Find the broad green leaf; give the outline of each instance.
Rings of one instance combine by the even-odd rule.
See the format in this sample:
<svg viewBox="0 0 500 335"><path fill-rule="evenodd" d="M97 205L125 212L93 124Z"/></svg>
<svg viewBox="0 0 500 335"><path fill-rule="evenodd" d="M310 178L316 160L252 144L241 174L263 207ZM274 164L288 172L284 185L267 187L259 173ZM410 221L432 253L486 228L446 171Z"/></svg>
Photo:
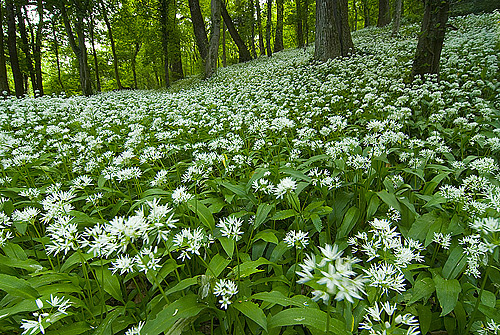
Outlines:
<svg viewBox="0 0 500 335"><path fill-rule="evenodd" d="M426 213L415 220L412 225L408 233L408 237L418 241L424 242L426 237L427 233L438 217L433 213Z"/></svg>
<svg viewBox="0 0 500 335"><path fill-rule="evenodd" d="M383 190L379 192L377 192L377 194L383 202L387 204L390 207L392 207L401 212L400 204L395 195L395 194L387 192L387 190Z"/></svg>
<svg viewBox="0 0 500 335"><path fill-rule="evenodd" d="M467 262L467 258L463 252L463 248L459 245L452 249L450 253L446 262L443 267L443 277L447 279L454 279L465 269Z"/></svg>
<svg viewBox="0 0 500 335"><path fill-rule="evenodd" d="M109 294L115 299L119 301L123 301L122 292L120 287L120 283L117 276L113 275L111 271L107 267L98 267L94 268L95 273L96 275L96 279L100 284L104 291Z"/></svg>
<svg viewBox="0 0 500 335"><path fill-rule="evenodd" d="M71 269L74 265L79 264L84 260L88 260L92 258L92 254L82 254L75 252L67 258L63 265L61 267L59 271L62 272L66 272L66 271Z"/></svg>
<svg viewBox="0 0 500 335"><path fill-rule="evenodd" d="M232 305L250 319L255 322L260 326L267 332L267 320L265 315L261 308L256 304L252 302L248 301L240 302L236 302Z"/></svg>
<svg viewBox="0 0 500 335"><path fill-rule="evenodd" d="M265 230L256 234L254 238L253 239L254 241L260 239L264 240L264 241L272 243L277 244L279 243L278 239L275 234L272 230Z"/></svg>
<svg viewBox="0 0 500 335"><path fill-rule="evenodd" d="M349 234L355 225L359 217L359 209L356 207L351 207L347 212L344 217L343 221L337 233L337 239L341 239L349 235Z"/></svg>
<svg viewBox="0 0 500 335"><path fill-rule="evenodd" d="M39 292L30 285L26 280L5 274L0 274L0 289L13 296L18 297L30 299L35 299L40 296Z"/></svg>
<svg viewBox="0 0 500 335"><path fill-rule="evenodd" d="M274 263L262 257L261 256L258 260L252 261L247 261L240 264L240 276L241 278L246 277L258 272L262 272L263 270L258 269L259 266L268 264L271 265L275 265ZM238 268L236 265L231 272L232 276L236 277L238 273Z"/></svg>
<svg viewBox="0 0 500 335"><path fill-rule="evenodd" d="M423 298L426 299L430 297L435 290L435 285L433 280L429 277L426 277L416 281L411 291L411 297L408 302L408 304L412 304Z"/></svg>
<svg viewBox="0 0 500 335"><path fill-rule="evenodd" d="M124 307L119 307L112 311L113 312L107 314L106 318L100 323L98 327L93 333L93 335L112 335L112 324L120 315L124 313Z"/></svg>
<svg viewBox="0 0 500 335"><path fill-rule="evenodd" d="M187 278L182 280L173 287L166 291L165 293L167 296L173 293L186 289L186 288L191 286L197 284L198 280L198 276L194 276L196 277Z"/></svg>
<svg viewBox="0 0 500 335"><path fill-rule="evenodd" d="M261 224L265 222L269 213L273 208L275 206L265 203L263 203L258 206L255 219L254 228L255 229L257 229Z"/></svg>
<svg viewBox="0 0 500 335"><path fill-rule="evenodd" d="M271 220L283 220L294 216L298 213L295 210L291 209L286 209L288 210L283 210L275 213L271 218Z"/></svg>
<svg viewBox="0 0 500 335"><path fill-rule="evenodd" d="M432 320L432 313L429 305L418 305L417 307L419 323L420 323L420 328L421 334L427 334L430 328Z"/></svg>
<svg viewBox="0 0 500 335"><path fill-rule="evenodd" d="M26 270L31 273L32 272L39 271L43 269L43 267L36 261L32 259L21 260L14 258L8 257L1 255L0 256L0 264L13 268L17 268Z"/></svg>
<svg viewBox="0 0 500 335"><path fill-rule="evenodd" d="M269 303L276 304L286 307L287 306L295 306L300 307L304 306L300 303L292 299L287 297L282 293L278 291L272 291L270 292L262 292L254 294L251 298L251 299L255 299L264 301Z"/></svg>
<svg viewBox="0 0 500 335"><path fill-rule="evenodd" d="M169 194L171 194L170 193L162 189L156 188L150 188L152 189L148 189L141 194L140 198L144 198L152 196L165 196Z"/></svg>
<svg viewBox="0 0 500 335"><path fill-rule="evenodd" d="M215 226L215 221L212 214L209 209L200 202L195 199L194 199L187 201L187 205L190 210L191 210L196 214L197 214L202 224L203 224L211 230L214 230Z"/></svg>
<svg viewBox="0 0 500 335"><path fill-rule="evenodd" d="M23 261L28 260L28 257L22 247L14 243L8 243L2 248L5 253L5 255L9 258Z"/></svg>
<svg viewBox="0 0 500 335"><path fill-rule="evenodd" d="M219 237L218 239L229 258L232 258L234 252L235 244L234 240L232 238L224 237Z"/></svg>
<svg viewBox="0 0 500 335"><path fill-rule="evenodd" d="M440 277L437 274L434 278L436 292L442 311L440 315L441 317L446 315L452 311L457 303L459 294L461 291L461 286L457 279L452 279L448 280Z"/></svg>
<svg viewBox="0 0 500 335"><path fill-rule="evenodd" d="M268 323L268 329L278 327L298 325L304 325L312 327L324 332L326 331L326 313L316 308L291 308L282 311L271 317ZM329 331L336 335L349 334L345 329L345 323L337 319L331 318L330 321L330 327Z"/></svg>
<svg viewBox="0 0 500 335"><path fill-rule="evenodd" d="M148 319L141 330L141 333L149 335L157 335L163 332L169 331L179 319L194 317L207 307L204 305L197 302L198 296L193 294L189 294L173 302L157 314L155 318L151 319Z"/></svg>
<svg viewBox="0 0 500 335"><path fill-rule="evenodd" d="M316 201L309 204L304 208L304 212L313 212L314 210L315 209L322 206L324 202L325 201Z"/></svg>
<svg viewBox="0 0 500 335"><path fill-rule="evenodd" d="M312 221L315 228L317 232L321 232L323 228L323 225L321 219L318 214L314 213L310 216L311 221Z"/></svg>
<svg viewBox="0 0 500 335"><path fill-rule="evenodd" d="M224 269L226 269L230 262L230 260L228 260L218 254L216 254L211 260L209 264L208 263L208 268L206 272L206 275L210 275L215 277L216 278L221 274Z"/></svg>
<svg viewBox="0 0 500 335"><path fill-rule="evenodd" d="M88 323L84 321L80 321L80 322L71 323L67 324L56 330L46 330L46 334L49 335L77 335L81 334L86 333L91 329L91 327Z"/></svg>

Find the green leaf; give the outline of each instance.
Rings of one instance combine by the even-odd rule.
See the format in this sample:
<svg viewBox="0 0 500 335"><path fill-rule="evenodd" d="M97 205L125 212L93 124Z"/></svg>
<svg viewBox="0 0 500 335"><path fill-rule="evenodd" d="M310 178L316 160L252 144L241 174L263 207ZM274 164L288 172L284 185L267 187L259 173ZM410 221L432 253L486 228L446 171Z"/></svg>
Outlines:
<svg viewBox="0 0 500 335"><path fill-rule="evenodd" d="M286 209L288 210L283 210L275 213L271 219L272 220L283 220L294 216L298 213L295 210L291 209Z"/></svg>
<svg viewBox="0 0 500 335"><path fill-rule="evenodd" d="M171 303L164 309L158 313L154 319L148 319L141 330L141 333L151 335L157 335L163 332L166 332L173 327L177 320L184 318L190 318L197 315L208 306L197 303L198 296L193 294L189 294Z"/></svg>
<svg viewBox="0 0 500 335"><path fill-rule="evenodd" d="M278 291L273 291L269 292L262 292L255 294L250 298L264 301L269 303L276 304L286 307L289 306L295 306L300 307L304 306L300 303L292 299L287 297L282 293Z"/></svg>
<svg viewBox="0 0 500 335"><path fill-rule="evenodd" d="M255 322L260 326L267 332L267 320L265 315L261 308L256 304L252 302L248 301L244 301L240 303L238 301L232 305L250 319Z"/></svg>
<svg viewBox="0 0 500 335"><path fill-rule="evenodd" d="M256 236L252 239L255 241L259 239L261 239L264 241L272 243L277 244L279 243L278 239L275 234L272 230L264 230L255 235Z"/></svg>
<svg viewBox="0 0 500 335"><path fill-rule="evenodd" d="M421 334L427 334L430 328L432 320L432 313L429 305L418 305L417 307L419 323L420 323L420 328Z"/></svg>
<svg viewBox="0 0 500 335"><path fill-rule="evenodd" d="M317 232L321 232L323 228L323 225L321 220L318 214L314 213L310 216L311 221L312 221L315 228Z"/></svg>
<svg viewBox="0 0 500 335"><path fill-rule="evenodd" d="M457 277L465 269L467 262L467 257L463 253L463 248L459 245L452 249L448 258L446 262L443 267L443 277L447 279L453 279Z"/></svg>
<svg viewBox="0 0 500 335"><path fill-rule="evenodd" d="M123 312L124 314L124 307L121 307L116 309L110 313L108 313L106 318L102 321L98 327L93 333L93 335L112 335L112 324Z"/></svg>
<svg viewBox="0 0 500 335"><path fill-rule="evenodd" d="M26 280L5 274L0 274L0 289L13 296L18 297L30 299L37 299L40 295L37 290L34 289Z"/></svg>
<svg viewBox="0 0 500 335"><path fill-rule="evenodd" d="M195 199L190 199L187 203L188 208L194 212L196 214L197 214L202 224L203 224L211 230L214 230L215 226L215 221L212 214L209 209L200 202Z"/></svg>
<svg viewBox="0 0 500 335"><path fill-rule="evenodd" d="M48 335L77 335L81 334L86 333L91 329L91 327L88 323L84 321L80 321L80 322L71 323L63 326L60 328L56 330L47 330L46 333Z"/></svg>
<svg viewBox="0 0 500 335"><path fill-rule="evenodd" d="M234 252L235 244L233 239L232 238L224 237L219 237L218 239L229 258L232 258Z"/></svg>
<svg viewBox="0 0 500 335"><path fill-rule="evenodd" d="M82 262L82 256L84 260L88 260L92 258L92 254L81 254L76 252L69 256L61 267L59 271L62 272L66 272L66 271L71 269L74 265L79 264Z"/></svg>
<svg viewBox="0 0 500 335"><path fill-rule="evenodd" d="M425 241L427 233L438 217L433 213L426 213L415 220L410 229L408 233L408 237L423 242Z"/></svg>
<svg viewBox="0 0 500 335"><path fill-rule="evenodd" d="M118 280L117 276L113 275L111 271L106 267L96 267L94 270L96 275L96 279L100 284L104 291L109 294L115 299L119 301L123 301L122 292L120 286L119 280Z"/></svg>
<svg viewBox="0 0 500 335"><path fill-rule="evenodd" d="M390 207L392 207L401 212L400 204L395 195L395 194L387 192L387 190L383 190L379 192L377 192L377 194L383 202L387 204Z"/></svg>
<svg viewBox="0 0 500 335"><path fill-rule="evenodd" d="M230 260L228 260L218 254L216 254L211 260L209 264L208 263L208 268L206 272L206 275L210 275L215 277L216 279L224 269L226 269L230 262Z"/></svg>
<svg viewBox="0 0 500 335"><path fill-rule="evenodd" d="M411 291L411 297L408 302L408 304L412 304L416 302L421 299L428 299L432 294L435 290L435 285L433 280L429 277L426 277L416 281Z"/></svg>
<svg viewBox="0 0 500 335"><path fill-rule="evenodd" d="M260 257L260 258L254 261L247 261L240 264L240 276L241 278L246 277L258 272L262 272L263 270L258 269L259 266L267 264L271 265L275 265L276 264L262 257ZM238 274L237 266L235 266L231 272L230 275L234 276L234 277Z"/></svg>
<svg viewBox="0 0 500 335"><path fill-rule="evenodd" d="M326 331L326 320L327 316L325 312L315 308L291 308L282 311L272 316L268 322L268 329L285 326L304 325L312 327L324 332ZM329 331L336 335L349 334L345 329L345 323L339 320L331 318L330 321L330 327Z"/></svg>
<svg viewBox="0 0 500 335"><path fill-rule="evenodd" d="M198 280L198 276L194 276L196 277L187 278L182 280L173 287L166 291L165 293L167 296L173 293L186 289L186 288L191 286L197 284Z"/></svg>
<svg viewBox="0 0 500 335"><path fill-rule="evenodd" d="M254 229L257 229L261 224L265 222L270 211L272 210L274 206L266 203L263 203L258 206L256 213L255 221L254 225Z"/></svg>
<svg viewBox="0 0 500 335"><path fill-rule="evenodd" d="M451 280L444 279L437 275L434 278L435 287L437 296L442 309L440 316L444 316L450 313L455 307L458 301L458 297L461 290L461 286L457 279L449 279Z"/></svg>
<svg viewBox="0 0 500 335"><path fill-rule="evenodd" d="M351 207L347 212L344 217L343 221L337 233L337 239L341 239L349 235L349 234L355 225L359 217L359 211L357 207Z"/></svg>

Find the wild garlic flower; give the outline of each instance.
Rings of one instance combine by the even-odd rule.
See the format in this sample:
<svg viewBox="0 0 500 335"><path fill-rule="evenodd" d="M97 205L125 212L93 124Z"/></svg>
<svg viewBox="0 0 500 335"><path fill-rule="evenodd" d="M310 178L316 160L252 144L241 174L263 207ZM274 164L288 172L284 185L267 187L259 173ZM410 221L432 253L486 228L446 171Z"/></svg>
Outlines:
<svg viewBox="0 0 500 335"><path fill-rule="evenodd" d="M185 228L175 235L173 239L173 243L177 248L181 252L178 258L184 261L186 258L191 259L191 255L200 255L200 249L201 247L210 243L210 240L207 236L203 231L201 227L191 230L191 228Z"/></svg>
<svg viewBox="0 0 500 335"><path fill-rule="evenodd" d="M174 203L178 205L178 204L186 202L194 198L194 195L188 193L186 187L182 186L178 186L172 193L172 199Z"/></svg>
<svg viewBox="0 0 500 335"><path fill-rule="evenodd" d="M269 195L274 193L274 186L268 179L264 178L260 178L258 179L253 181L252 186L255 192L262 192L265 194Z"/></svg>
<svg viewBox="0 0 500 335"><path fill-rule="evenodd" d="M389 290L392 290L401 293L405 291L405 285L404 283L405 279L403 273L391 264L384 263L378 264L371 264L370 269L362 269L366 274L366 278L369 282L369 286L380 288L384 294L388 294Z"/></svg>
<svg viewBox="0 0 500 335"><path fill-rule="evenodd" d="M19 222L23 222L28 223L34 220L39 213L40 215L40 210L37 209L33 207L26 207L22 210L17 210L17 209L12 213L12 217L13 221Z"/></svg>
<svg viewBox="0 0 500 335"><path fill-rule="evenodd" d="M276 199L281 199L286 194L292 192L296 189L297 185L297 184L293 179L289 177L284 177L286 178L281 179L277 186L275 187L274 192Z"/></svg>
<svg viewBox="0 0 500 335"><path fill-rule="evenodd" d="M231 304L230 298L238 293L238 289L236 283L228 279L220 279L214 286L213 292L215 296L220 296L222 300L218 300L221 305L221 308L227 310L227 306Z"/></svg>
<svg viewBox="0 0 500 335"><path fill-rule="evenodd" d="M481 328L478 329L477 332L480 335L499 335L500 333L500 323L496 323L492 318L485 326L481 321Z"/></svg>
<svg viewBox="0 0 500 335"><path fill-rule="evenodd" d="M217 225L220 229L222 236L227 237L236 241L240 240L243 233L243 231L241 231L241 227L243 223L242 219L241 218L237 218L233 216L229 216L229 217L222 218Z"/></svg>
<svg viewBox="0 0 500 335"><path fill-rule="evenodd" d="M476 234L477 235L470 235L463 238L459 241L464 247L464 252L466 256L467 264L467 268L464 273L467 275L471 275L478 279L481 275L481 272L479 270L480 265L484 265L487 264L488 257L488 253L490 250L489 246L481 240L481 236Z"/></svg>
<svg viewBox="0 0 500 335"><path fill-rule="evenodd" d="M127 330L124 335L141 335L141 331L145 323L145 321L142 321L138 323L138 325L132 327Z"/></svg>
<svg viewBox="0 0 500 335"><path fill-rule="evenodd" d="M284 239L285 245L286 243L289 248L296 247L299 249L302 249L306 247L309 243L308 232L303 232L300 230L297 231L293 230L287 233Z"/></svg>
<svg viewBox="0 0 500 335"><path fill-rule="evenodd" d="M36 334L38 331L45 335L45 327L47 327L49 323L47 320L49 316L49 313L40 313L36 312L32 315L37 319L33 320L22 319L22 322L20 328L24 330L22 334L29 334L27 335Z"/></svg>
<svg viewBox="0 0 500 335"><path fill-rule="evenodd" d="M296 282L308 285L315 289L312 294L315 301L322 299L324 303L328 303L329 299L332 297L339 301L344 299L350 302L354 302L354 299L361 299L364 292L364 286L365 280L362 275L357 275L352 266L360 260L349 257L342 257L343 252L338 250L338 246L326 244L324 248L320 247L323 258L321 262L317 264L316 255L307 256L303 264L299 264L302 270L295 273L301 278ZM325 289L318 289L318 285L325 285Z"/></svg>
<svg viewBox="0 0 500 335"><path fill-rule="evenodd" d="M449 248L451 244L451 234L446 234L434 232L433 242L437 243L438 244L444 249L449 249Z"/></svg>
<svg viewBox="0 0 500 335"><path fill-rule="evenodd" d="M363 329L368 330L369 334L378 335L394 335L398 334L415 335L420 334L419 327L419 323L416 317L410 313L402 314L397 314L397 304L392 305L388 302L381 303L379 308L379 305L376 301L374 306L365 309L367 313L365 314L363 322L360 322L359 329Z"/></svg>

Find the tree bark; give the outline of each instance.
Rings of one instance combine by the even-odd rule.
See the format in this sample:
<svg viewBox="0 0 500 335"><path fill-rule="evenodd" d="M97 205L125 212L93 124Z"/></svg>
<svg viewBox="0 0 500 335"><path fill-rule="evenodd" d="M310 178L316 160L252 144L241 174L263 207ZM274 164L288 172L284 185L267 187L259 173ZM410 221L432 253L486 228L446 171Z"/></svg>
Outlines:
<svg viewBox="0 0 500 335"><path fill-rule="evenodd" d="M262 29L262 23L261 10L259 0L256 0L255 5L256 5L257 21L259 40L259 45L260 55L264 55L265 53L264 41L264 37Z"/></svg>
<svg viewBox="0 0 500 335"><path fill-rule="evenodd" d="M8 30L8 36L7 41L9 53L10 62L14 80L15 88L15 93L17 97L22 97L25 92L24 90L23 75L20 68L18 55L17 50L16 21L15 23L15 9L14 5L13 0L6 0L6 7Z"/></svg>
<svg viewBox="0 0 500 335"><path fill-rule="evenodd" d="M167 0L159 0L159 13L162 41L162 45L164 65L164 76L165 86L168 87L170 86L169 71L169 65L168 42L167 24L168 14L168 5Z"/></svg>
<svg viewBox="0 0 500 335"><path fill-rule="evenodd" d="M316 30L315 53L315 58L322 61L341 56L346 56L354 52L354 47L349 29L347 0L317 0L316 5Z"/></svg>
<svg viewBox="0 0 500 335"><path fill-rule="evenodd" d="M94 63L95 72L96 80L96 88L97 92L101 92L101 84L100 79L99 68L98 59L95 47L94 32L95 25L94 24L94 18L93 14L91 14L90 21L90 36L92 51Z"/></svg>
<svg viewBox="0 0 500 335"><path fill-rule="evenodd" d="M202 16L200 7L199 0L189 0L189 7L195 36L196 42L200 55L203 60L206 60L208 55L208 44L209 44L203 16Z"/></svg>
<svg viewBox="0 0 500 335"><path fill-rule="evenodd" d="M40 91L38 95L43 96L44 94L42 73L41 50L43 31L44 24L43 15L44 11L43 10L43 0L37 0L37 8L39 19L36 35L35 42L34 52L35 72L38 90Z"/></svg>
<svg viewBox="0 0 500 335"><path fill-rule="evenodd" d="M55 24L53 20L51 21L52 25L52 28L54 43L55 54L56 58L56 62L58 78L59 83L62 91L65 91L63 83L61 77L61 71L60 64L59 51L58 40L57 38Z"/></svg>
<svg viewBox="0 0 500 335"><path fill-rule="evenodd" d="M205 66L205 79L209 78L215 73L217 68L218 54L220 36L221 20L221 0L211 0L211 24L212 22L208 54Z"/></svg>
<svg viewBox="0 0 500 335"><path fill-rule="evenodd" d="M439 75L439 67L440 57L444 41L446 26L448 18L449 6L449 0L425 0L425 4L424 15L422 23L421 33L419 37L415 56L412 69L412 79L418 76L422 76L425 74L434 74Z"/></svg>
<svg viewBox="0 0 500 335"><path fill-rule="evenodd" d="M304 43L303 22L303 16L302 9L301 0L295 0L296 9L297 15L296 20L297 20L296 24L297 24L296 30L297 28L297 39L298 43L297 47L300 48L304 47Z"/></svg>
<svg viewBox="0 0 500 335"><path fill-rule="evenodd" d="M222 2L221 7L221 12L224 22L227 27L230 34L238 49L239 57L239 62L245 62L251 60L251 56L246 45L240 36L233 23L227 11L226 7Z"/></svg>
<svg viewBox="0 0 500 335"><path fill-rule="evenodd" d="M133 74L134 85L134 89L137 89L138 87L137 81L136 66L136 59L139 51L141 47L141 43L137 42L135 42L134 47L134 51L132 59L131 66Z"/></svg>
<svg viewBox="0 0 500 335"><path fill-rule="evenodd" d="M393 22L392 31L392 36L394 37L398 35L399 33L401 16L402 12L402 0L395 0L395 9Z"/></svg>
<svg viewBox="0 0 500 335"><path fill-rule="evenodd" d="M268 57L271 57L272 53L271 46L271 39L272 19L272 0L267 0L267 10L266 31L266 52Z"/></svg>
<svg viewBox="0 0 500 335"><path fill-rule="evenodd" d="M391 20L390 13L389 0L379 0L379 7L378 18L377 27L383 27L389 24Z"/></svg>
<svg viewBox="0 0 500 335"><path fill-rule="evenodd" d="M358 11L357 7L356 0L353 0L353 6L355 15L354 16L354 31L357 31L358 29Z"/></svg>
<svg viewBox="0 0 500 335"><path fill-rule="evenodd" d="M118 59L116 51L116 47L113 35L112 28L109 18L107 14L107 10L104 5L103 1L100 1L99 6L100 9L107 28L109 38L113 57L113 65L115 77L117 83L117 87L120 91L123 87L121 83L120 78L118 66Z"/></svg>
<svg viewBox="0 0 500 335"><path fill-rule="evenodd" d="M250 45L253 58L257 58L256 50L255 45L255 16L254 18L255 13L255 9L254 5L253 0L250 0L249 5L250 13L251 33L251 41Z"/></svg>
<svg viewBox="0 0 500 335"><path fill-rule="evenodd" d="M303 34L305 38L305 43L308 47L309 43L309 26L308 22L309 12L309 2L308 0L304 0L303 15L302 14L303 20Z"/></svg>
<svg viewBox="0 0 500 335"><path fill-rule="evenodd" d="M368 27L371 25L370 20L370 13L368 4L367 0L363 0L363 6L364 24L364 28Z"/></svg>
<svg viewBox="0 0 500 335"><path fill-rule="evenodd" d="M173 81L175 81L184 78L184 74L182 62L181 45L179 26L177 20L177 1L173 0L173 6L169 7L167 27L170 38L170 49L169 53L171 57L171 73Z"/></svg>
<svg viewBox="0 0 500 335"><path fill-rule="evenodd" d="M25 55L26 59L26 63L28 70L33 92L33 93L37 90L39 91L37 84L33 63L32 57L30 49L30 44L28 38L24 17L22 14L21 8L19 6L15 8L18 21L18 26L21 37L21 49Z"/></svg>
<svg viewBox="0 0 500 335"><path fill-rule="evenodd" d="M3 96L3 92L7 92L8 95L10 95L10 91L7 74L6 61L4 51L4 41L3 22L3 18L2 5L0 2L0 96Z"/></svg>
<svg viewBox="0 0 500 335"><path fill-rule="evenodd" d="M225 67L227 66L227 62L226 47L226 28L223 20L222 25L222 66Z"/></svg>
<svg viewBox="0 0 500 335"><path fill-rule="evenodd" d="M283 19L284 9L283 0L276 0L277 14L277 18L275 35L274 48L274 52L278 52L283 50L284 49L283 40Z"/></svg>

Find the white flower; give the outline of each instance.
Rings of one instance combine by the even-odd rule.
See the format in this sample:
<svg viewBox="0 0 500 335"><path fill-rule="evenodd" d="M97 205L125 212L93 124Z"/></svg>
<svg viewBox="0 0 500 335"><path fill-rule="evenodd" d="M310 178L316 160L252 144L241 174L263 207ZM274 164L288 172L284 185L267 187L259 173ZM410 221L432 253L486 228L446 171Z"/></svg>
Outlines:
<svg viewBox="0 0 500 335"><path fill-rule="evenodd" d="M308 232L303 232L299 230L298 231L292 230L287 233L284 239L284 241L287 245L287 246L291 248L295 246L299 249L303 249L307 246L309 242L308 237Z"/></svg>
<svg viewBox="0 0 500 335"><path fill-rule="evenodd" d="M179 186L173 191L172 196L173 202L176 204L178 204L186 202L194 198L194 195L191 194L187 192L186 188L183 186Z"/></svg>
<svg viewBox="0 0 500 335"><path fill-rule="evenodd" d="M238 241L243 233L241 230L241 228L243 221L239 218L233 217L235 216L231 216L221 219L220 221L217 225L221 230L221 232L222 236L230 238L236 241Z"/></svg>
<svg viewBox="0 0 500 335"><path fill-rule="evenodd" d="M283 198L284 195L295 190L297 186L296 182L291 178L290 177L286 177L280 180L280 181L274 190L277 199Z"/></svg>

